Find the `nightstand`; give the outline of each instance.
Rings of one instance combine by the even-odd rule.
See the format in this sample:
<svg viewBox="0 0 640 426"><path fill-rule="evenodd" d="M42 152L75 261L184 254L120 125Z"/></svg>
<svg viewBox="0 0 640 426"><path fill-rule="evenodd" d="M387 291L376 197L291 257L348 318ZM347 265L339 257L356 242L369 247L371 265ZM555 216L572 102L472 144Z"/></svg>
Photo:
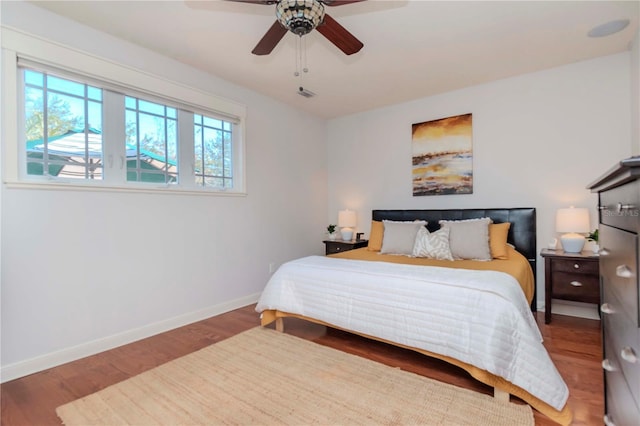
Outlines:
<svg viewBox="0 0 640 426"><path fill-rule="evenodd" d="M562 250L543 249L540 254L545 260L545 323L551 323L551 307L552 299L558 299L597 304L600 305L599 264L599 256L591 251L584 251L580 253L566 253Z"/></svg>
<svg viewBox="0 0 640 426"><path fill-rule="evenodd" d="M339 240L326 240L322 242L325 244L325 249L326 255L338 253L355 249L368 246L368 240L343 241Z"/></svg>

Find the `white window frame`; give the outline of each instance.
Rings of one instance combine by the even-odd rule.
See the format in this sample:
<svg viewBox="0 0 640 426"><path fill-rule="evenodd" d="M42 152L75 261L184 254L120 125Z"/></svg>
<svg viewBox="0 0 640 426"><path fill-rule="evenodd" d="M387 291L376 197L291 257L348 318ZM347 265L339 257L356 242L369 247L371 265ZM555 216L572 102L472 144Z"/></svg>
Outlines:
<svg viewBox="0 0 640 426"><path fill-rule="evenodd" d="M246 195L245 136L246 106L176 82L135 69L3 26L1 35L2 45L2 137L3 181L9 187L61 189L70 189L167 192L225 195ZM23 104L24 89L20 83L18 62L27 64L34 63L82 77L88 83L128 95L140 97L168 104L195 113L218 118L233 123L232 141L233 147L233 188L216 188L196 186L193 174L193 131L179 131L179 183L173 185L126 182L126 176L106 181L28 179L26 172L26 159L24 135L24 112L17 107ZM109 144L105 144L104 167L108 167ZM106 132L108 116L105 112L103 128ZM105 139L110 135L104 134Z"/></svg>

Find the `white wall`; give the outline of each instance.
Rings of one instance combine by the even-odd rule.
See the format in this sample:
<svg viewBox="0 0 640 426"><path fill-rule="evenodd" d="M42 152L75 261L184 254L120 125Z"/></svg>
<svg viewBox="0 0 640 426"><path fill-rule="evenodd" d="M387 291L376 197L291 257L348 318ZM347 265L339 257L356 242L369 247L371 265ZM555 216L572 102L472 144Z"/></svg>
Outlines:
<svg viewBox="0 0 640 426"><path fill-rule="evenodd" d="M554 221L556 209L572 205L591 208L593 228L597 223L597 196L584 188L621 159L630 155L630 53L615 55L512 78L359 114L331 120L328 131L329 167L329 221L334 221L338 210L348 207L358 212L358 229L368 235L372 209L415 209L525 207L537 207L538 249L543 248L554 235ZM465 113L473 113L473 155L474 183L473 194L412 197L411 185L411 124ZM544 305L543 262L538 262L537 281L539 307Z"/></svg>
<svg viewBox="0 0 640 426"><path fill-rule="evenodd" d="M327 190L326 122L253 92L24 3L2 2L2 23L116 61L247 105L246 147L247 197L234 197L15 189L2 186L1 260L1 352L3 381L171 328L254 302L268 279L270 263L278 264L303 255L323 253L323 231L326 224Z"/></svg>

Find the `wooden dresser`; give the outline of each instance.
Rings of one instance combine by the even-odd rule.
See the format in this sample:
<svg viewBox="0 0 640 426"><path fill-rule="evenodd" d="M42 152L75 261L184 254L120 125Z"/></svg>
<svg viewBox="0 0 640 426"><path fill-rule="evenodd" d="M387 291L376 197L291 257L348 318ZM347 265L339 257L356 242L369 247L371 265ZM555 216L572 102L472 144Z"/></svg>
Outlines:
<svg viewBox="0 0 640 426"><path fill-rule="evenodd" d="M639 257L638 235L640 231L640 157L633 157L622 161L588 187L599 194L599 206L600 280L602 300L601 308L603 327L603 362L605 389L605 413L604 424L609 425L636 425L640 420L640 334L639 285L638 271Z"/></svg>

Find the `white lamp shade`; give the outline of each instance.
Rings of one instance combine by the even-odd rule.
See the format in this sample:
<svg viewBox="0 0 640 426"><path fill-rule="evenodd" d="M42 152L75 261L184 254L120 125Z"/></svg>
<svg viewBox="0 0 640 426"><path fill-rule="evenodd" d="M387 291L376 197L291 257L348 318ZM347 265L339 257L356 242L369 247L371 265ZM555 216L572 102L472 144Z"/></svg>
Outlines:
<svg viewBox="0 0 640 426"><path fill-rule="evenodd" d="M338 227L352 227L356 226L356 212L349 210L343 210L339 211L338 218Z"/></svg>
<svg viewBox="0 0 640 426"><path fill-rule="evenodd" d="M353 238L353 230L352 228L356 226L356 215L355 211L343 210L339 211L338 218L338 226L342 228L341 231L343 241L351 241Z"/></svg>
<svg viewBox="0 0 640 426"><path fill-rule="evenodd" d="M590 231L590 223L589 210L586 208L577 208L571 207L569 208L558 209L556 217L556 231L566 233L586 233Z"/></svg>
<svg viewBox="0 0 640 426"><path fill-rule="evenodd" d="M585 241L585 236L579 233L586 233L590 231L590 222L588 209L584 208L577 208L571 207L558 210L556 216L556 231L564 234L560 237L564 252L577 253L583 249Z"/></svg>

